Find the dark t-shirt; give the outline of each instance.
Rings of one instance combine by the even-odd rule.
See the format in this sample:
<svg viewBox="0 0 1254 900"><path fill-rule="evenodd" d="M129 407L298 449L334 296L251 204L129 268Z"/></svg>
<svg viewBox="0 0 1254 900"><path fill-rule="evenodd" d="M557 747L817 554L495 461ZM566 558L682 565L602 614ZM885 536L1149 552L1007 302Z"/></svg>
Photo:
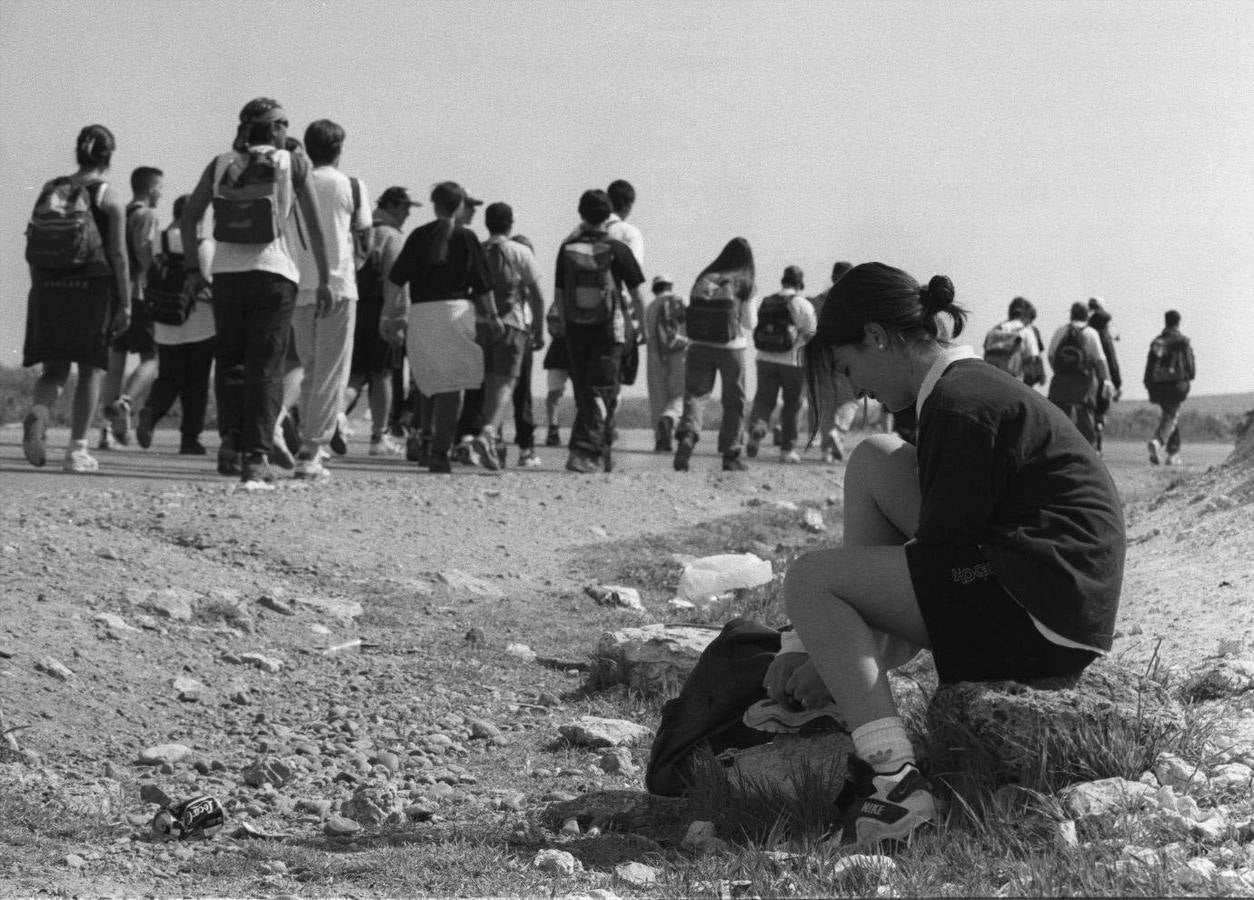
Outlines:
<svg viewBox="0 0 1254 900"><path fill-rule="evenodd" d="M390 280L400 287L408 283L411 303L431 302L452 299L468 299L491 290L491 278L485 254L477 237L470 229L456 224L449 233L447 224L438 219L416 228L408 237L389 274ZM446 253L438 251L447 234Z"/></svg>
<svg viewBox="0 0 1254 900"><path fill-rule="evenodd" d="M1000 584L1037 620L1067 639L1109 650L1122 582L1126 539L1120 499L1110 475L1091 445L1057 407L1016 379L979 360L959 360L946 369L922 407L917 434L918 461L922 503L917 541L935 546L978 547L989 562Z"/></svg>
<svg viewBox="0 0 1254 900"><path fill-rule="evenodd" d="M646 281L633 252L626 244L616 239L605 236L603 232L595 232L599 238L609 244L612 254L610 270L620 290L624 287L630 288L637 287ZM567 338L598 340L603 338L606 325L592 325L567 322L566 327ZM557 257L555 285L561 291L566 283L566 272L565 255L559 250ZM580 240L585 234L594 233L582 231L578 237L570 240Z"/></svg>

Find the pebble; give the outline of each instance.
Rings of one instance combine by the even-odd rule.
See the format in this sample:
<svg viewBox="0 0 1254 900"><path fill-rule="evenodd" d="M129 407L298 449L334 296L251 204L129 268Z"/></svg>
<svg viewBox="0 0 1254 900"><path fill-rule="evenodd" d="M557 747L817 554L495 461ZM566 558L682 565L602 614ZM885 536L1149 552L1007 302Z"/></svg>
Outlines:
<svg viewBox="0 0 1254 900"><path fill-rule="evenodd" d="M191 755L193 752L191 748L179 743L168 743L149 747L141 751L138 760L140 765L152 765L159 766L163 764L171 764L179 762Z"/></svg>
<svg viewBox="0 0 1254 900"><path fill-rule="evenodd" d="M83 857L76 854L68 854L63 859L64 864L71 869L80 869L86 865L86 861Z"/></svg>
<svg viewBox="0 0 1254 900"><path fill-rule="evenodd" d="M633 862L616 865L613 872L617 878L634 887L643 887L655 884L659 875L659 870L639 862Z"/></svg>
<svg viewBox="0 0 1254 900"><path fill-rule="evenodd" d="M69 681L74 678L74 673L64 664L55 658L50 656L46 656L36 660L34 666L36 670L62 681Z"/></svg>
<svg viewBox="0 0 1254 900"><path fill-rule="evenodd" d="M545 849L539 851L533 859L533 867L549 874L564 876L571 876L583 868L581 864L570 852L554 849Z"/></svg>
<svg viewBox="0 0 1254 900"><path fill-rule="evenodd" d="M261 670L271 674L276 674L282 669L282 662L274 658L258 653L246 653L238 655L241 663L252 665Z"/></svg>

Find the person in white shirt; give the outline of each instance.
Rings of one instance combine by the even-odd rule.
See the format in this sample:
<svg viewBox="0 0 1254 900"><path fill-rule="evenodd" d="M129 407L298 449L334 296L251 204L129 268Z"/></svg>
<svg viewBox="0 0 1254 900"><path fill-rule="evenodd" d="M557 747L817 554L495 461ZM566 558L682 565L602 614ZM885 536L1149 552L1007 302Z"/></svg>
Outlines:
<svg viewBox="0 0 1254 900"><path fill-rule="evenodd" d="M293 320L293 337L304 372L299 403L299 415L302 444L297 457L295 477L309 479L326 476L327 448L340 421L349 374L357 305L356 252L358 237L371 229L370 207L364 184L356 184L337 169L345 137L344 128L329 119L320 119L307 126L304 143L314 165L308 183L323 239L329 274L330 299L321 302L316 295L318 275L312 246L300 245L297 252L300 280Z"/></svg>

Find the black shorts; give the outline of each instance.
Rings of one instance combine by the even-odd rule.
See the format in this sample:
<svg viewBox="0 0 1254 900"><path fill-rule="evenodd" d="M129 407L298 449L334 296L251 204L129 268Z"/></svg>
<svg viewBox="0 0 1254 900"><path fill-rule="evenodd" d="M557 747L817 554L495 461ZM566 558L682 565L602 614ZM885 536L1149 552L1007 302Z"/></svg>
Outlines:
<svg viewBox="0 0 1254 900"><path fill-rule="evenodd" d="M141 303L133 303L130 323L126 331L114 339L111 348L114 352L139 354L142 360L155 359L156 353L153 322Z"/></svg>
<svg viewBox="0 0 1254 900"><path fill-rule="evenodd" d="M1022 681L1076 676L1096 658L1096 652L1061 646L1043 637L1030 616L999 583L991 567L979 549L913 543L906 546L907 561L918 604L928 632L940 682L1013 680Z"/></svg>
<svg viewBox="0 0 1254 900"><path fill-rule="evenodd" d="M365 376L399 367L403 356L403 349L394 347L384 340L380 333L380 320L383 307L383 298L358 299L350 372L354 375Z"/></svg>
<svg viewBox="0 0 1254 900"><path fill-rule="evenodd" d="M569 369L569 358L566 341L564 337L553 338L553 339L542 361L542 367L546 370L554 370L563 371Z"/></svg>

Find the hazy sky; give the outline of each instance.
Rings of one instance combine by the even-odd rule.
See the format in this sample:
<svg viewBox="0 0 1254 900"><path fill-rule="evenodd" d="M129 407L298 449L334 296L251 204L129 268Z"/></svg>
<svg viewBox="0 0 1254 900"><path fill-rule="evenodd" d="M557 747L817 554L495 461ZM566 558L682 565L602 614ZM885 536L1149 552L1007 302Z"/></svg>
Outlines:
<svg viewBox="0 0 1254 900"><path fill-rule="evenodd" d="M635 220L646 238L646 275L669 272L683 291L730 237L745 235L757 256L760 288L772 289L786 264L801 264L812 292L825 285L832 261L881 259L921 278L947 273L973 315L970 334L977 343L1017 293L1034 300L1046 335L1063 322L1070 302L1100 294L1115 316L1129 397L1140 397L1145 350L1167 308L1179 308L1198 356L1197 393L1254 390L1254 3L1049 2L901 3L658 3L160 2L58 3L0 1L0 254L0 362L19 365L29 275L23 261L23 229L40 183L73 169L73 140L81 125L99 121L118 136L112 180L125 189L131 168L145 163L165 169L167 200L190 189L207 161L230 144L239 108L254 95L272 95L284 103L298 136L313 118L332 117L348 130L342 169L363 178L374 195L394 183L424 196L435 181L454 178L482 199L511 202L519 231L533 238L547 273L583 190L626 177L639 191Z"/></svg>

